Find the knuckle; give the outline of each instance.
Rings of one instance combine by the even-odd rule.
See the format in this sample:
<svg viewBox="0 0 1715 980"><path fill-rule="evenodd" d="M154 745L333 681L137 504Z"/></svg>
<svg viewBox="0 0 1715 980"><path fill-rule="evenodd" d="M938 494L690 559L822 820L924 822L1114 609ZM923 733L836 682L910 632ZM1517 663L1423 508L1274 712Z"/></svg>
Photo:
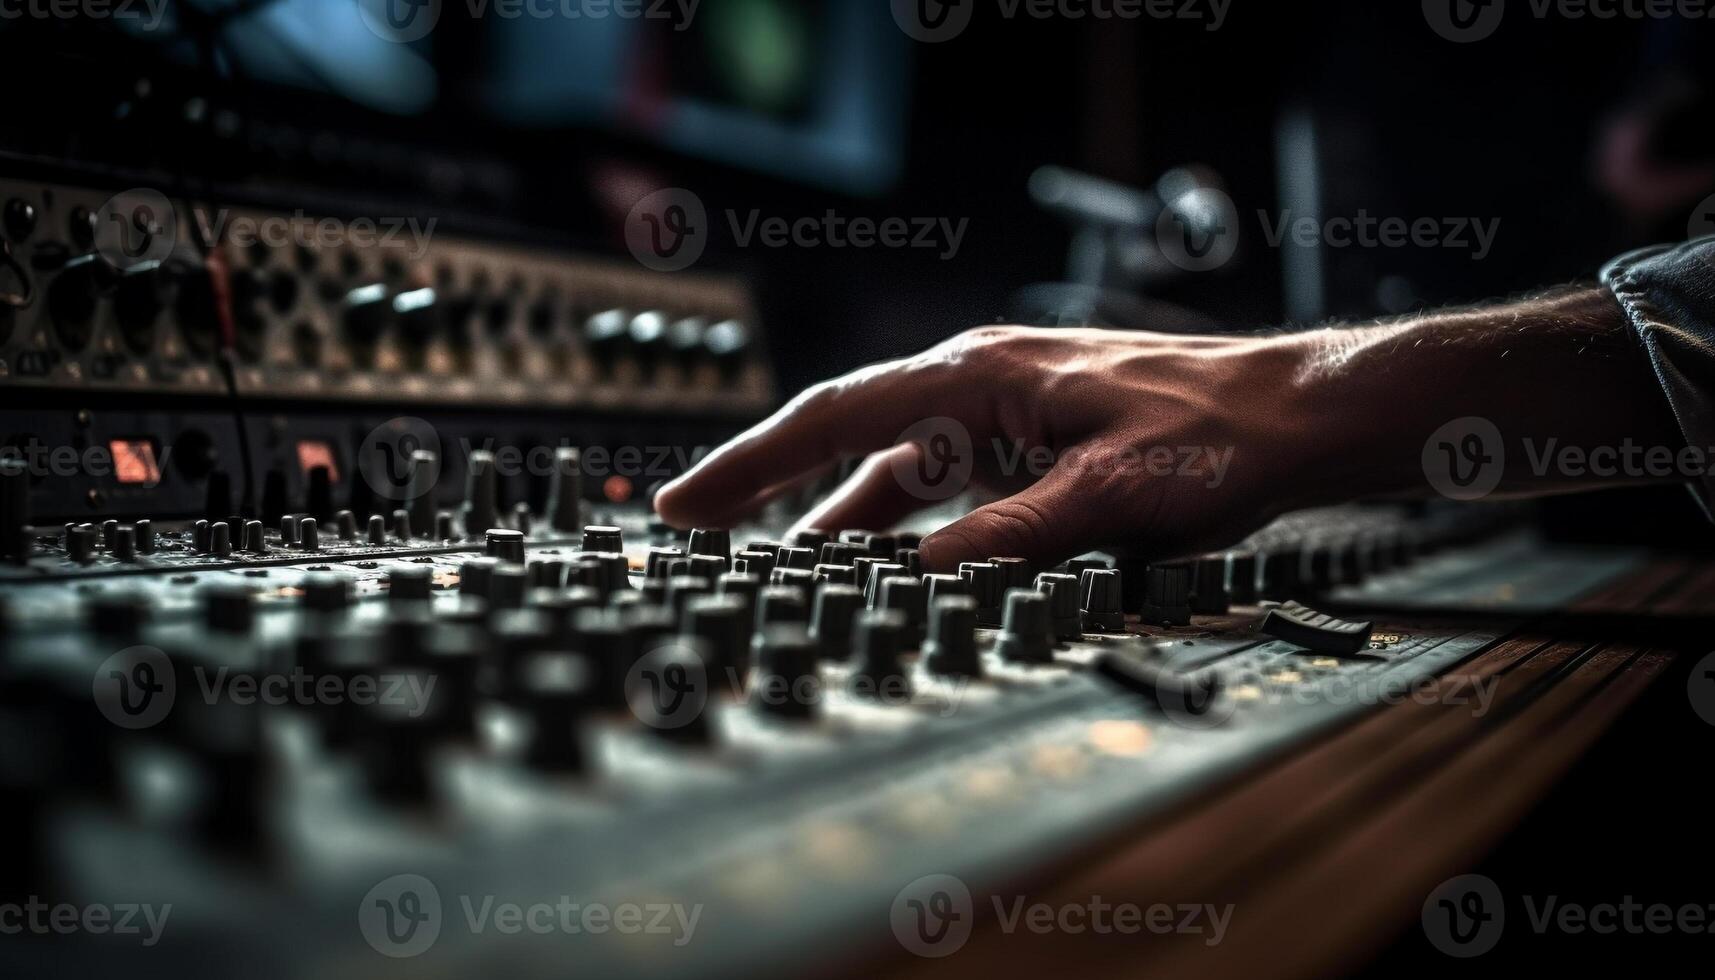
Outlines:
<svg viewBox="0 0 1715 980"><path fill-rule="evenodd" d="M1028 556L1039 550L1043 544L1051 540L1050 531L1053 523L1039 507L1027 501L1016 500L998 503L981 515L980 531L982 538L992 543L998 554Z"/></svg>

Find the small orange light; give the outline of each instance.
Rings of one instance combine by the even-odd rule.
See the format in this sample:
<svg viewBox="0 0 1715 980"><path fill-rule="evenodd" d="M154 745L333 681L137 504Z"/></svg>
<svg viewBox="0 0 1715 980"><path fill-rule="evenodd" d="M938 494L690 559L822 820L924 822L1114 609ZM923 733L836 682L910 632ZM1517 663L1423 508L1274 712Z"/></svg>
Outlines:
<svg viewBox="0 0 1715 980"><path fill-rule="evenodd" d="M633 485L630 479L617 475L607 477L603 484L603 493L605 498L612 503L624 503L631 498L633 491Z"/></svg>

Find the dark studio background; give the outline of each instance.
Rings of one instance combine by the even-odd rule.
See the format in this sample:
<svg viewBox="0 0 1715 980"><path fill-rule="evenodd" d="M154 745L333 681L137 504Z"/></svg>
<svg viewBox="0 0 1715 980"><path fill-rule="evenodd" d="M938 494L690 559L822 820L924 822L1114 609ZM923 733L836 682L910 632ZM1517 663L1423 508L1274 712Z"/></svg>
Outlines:
<svg viewBox="0 0 1715 980"><path fill-rule="evenodd" d="M1155 282L1152 298L1190 308L1230 329L1268 328L1296 318L1383 316L1593 277L1603 261L1630 247L1684 237L1694 207L1715 189L1715 104L1710 101L1715 29L1711 22L1533 19L1519 2L1493 38L1460 46L1435 35L1416 2L1234 2L1220 31L1183 21L1001 20L984 4L966 33L947 44L913 44L895 30L882 0L861 0L879 29L864 57L890 127L874 135L885 163L862 177L796 169L783 159L718 160L665 147L649 123L652 85L700 90L719 72L690 39L665 32L646 41L627 118L502 119L492 108L497 55L486 25L448 7L439 30L417 46L440 75L435 97L412 112L385 112L314 84L278 84L208 37L237 8L176 6L184 36L169 43L91 24L0 23L0 72L11 95L0 144L12 172L76 172L121 186L148 181L315 213L414 213L437 216L441 226L571 243L624 256L622 187L687 186L718 216L729 208L782 216L932 216L971 221L961 251L945 262L930 249L737 249L719 218L707 264L743 269L753 278L784 391L876 359L906 354L975 324L1013 319L1020 288L1063 278L1072 228L1031 202L1028 178L1047 163L1146 189L1172 168L1201 164L1238 204L1241 251L1224 269ZM1682 831L1702 806L1683 760L1653 759L1670 740L1707 738L1640 713L1515 834L1486 873L1542 892L1696 902L1660 882L1706 880L1707 860ZM1325 252L1313 302L1293 302L1283 252L1262 245L1255 212L1283 207L1282 121L1312 135L1324 214L1500 219L1493 253L1477 262L1461 249L1348 249ZM1577 536L1709 542L1708 526L1681 490L1555 501L1548 519ZM729 5L802 20L811 72L854 37L827 27L837 1L780 5L705 0L701 17ZM1590 964L1627 963L1645 949L1704 950L1693 938L1585 937L1557 951ZM1498 976L1537 959L1544 941L1514 935L1474 971ZM1652 168L1710 172L1702 190L1663 199L1650 191ZM1382 960L1385 967L1448 966L1413 930ZM1620 133L1641 131L1643 168L1618 166ZM1646 789L1684 806L1638 813L1627 802ZM786 119L808 111L801 94L771 108Z"/></svg>

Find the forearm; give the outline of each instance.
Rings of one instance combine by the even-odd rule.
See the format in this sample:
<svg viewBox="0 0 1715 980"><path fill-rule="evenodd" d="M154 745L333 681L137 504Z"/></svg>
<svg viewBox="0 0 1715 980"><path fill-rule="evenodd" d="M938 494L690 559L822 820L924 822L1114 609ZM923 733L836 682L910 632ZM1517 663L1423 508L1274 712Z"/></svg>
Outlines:
<svg viewBox="0 0 1715 980"><path fill-rule="evenodd" d="M1395 322L1315 331L1294 338L1304 346L1303 366L1294 386L1306 418L1317 419L1323 431L1303 433L1310 453L1325 476L1315 479L1314 494L1325 499L1346 499L1352 495L1443 490L1426 470L1455 466L1459 478L1470 479L1472 466L1491 465L1500 479L1493 492L1551 492L1604 484L1680 479L1682 437L1649 364L1610 292L1591 285L1482 308L1438 312Z"/></svg>

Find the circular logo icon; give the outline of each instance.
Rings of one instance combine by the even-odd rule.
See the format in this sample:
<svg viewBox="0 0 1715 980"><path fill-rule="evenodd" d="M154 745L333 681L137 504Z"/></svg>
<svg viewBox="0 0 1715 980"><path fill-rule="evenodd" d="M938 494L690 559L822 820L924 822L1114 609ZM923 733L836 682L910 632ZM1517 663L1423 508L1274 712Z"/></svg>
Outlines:
<svg viewBox="0 0 1715 980"><path fill-rule="evenodd" d="M441 899L434 884L419 874L398 874L385 879L369 890L363 898L358 911L359 928L366 942L379 953L392 958L414 957L428 950L438 938L442 919Z"/></svg>
<svg viewBox="0 0 1715 980"><path fill-rule="evenodd" d="M127 729L144 729L158 724L171 712L176 696L175 671L170 659L158 648L140 645L126 648L105 659L95 672L92 688L94 700L101 714L114 724Z"/></svg>
<svg viewBox="0 0 1715 980"><path fill-rule="evenodd" d="M914 443L921 449L920 453L897 453L889 463L898 484L915 498L928 502L945 501L964 491L971 481L975 455L969 431L960 421L949 417L932 417L913 424L901 433L895 444Z"/></svg>
<svg viewBox="0 0 1715 980"><path fill-rule="evenodd" d="M897 26L909 37L919 42L936 43L947 41L959 36L971 22L976 0L891 0L891 11Z"/></svg>
<svg viewBox="0 0 1715 980"><path fill-rule="evenodd" d="M163 262L169 257L176 243L177 223L175 209L163 193L150 188L133 188L116 194L103 203L95 214L94 247L97 254L114 268L124 270L136 265Z"/></svg>
<svg viewBox="0 0 1715 980"><path fill-rule="evenodd" d="M629 671L625 683L627 702L634 715L649 727L664 730L678 730L701 718L709 700L710 680L704 657L697 644L688 640L676 640L651 650L637 661Z"/></svg>
<svg viewBox="0 0 1715 980"><path fill-rule="evenodd" d="M1687 691L1690 702L1695 713L1707 724L1715 725L1715 651L1703 657L1693 668L1687 682Z"/></svg>
<svg viewBox="0 0 1715 980"><path fill-rule="evenodd" d="M369 31L383 40L396 43L409 43L427 36L437 24L441 13L441 0L356 0L360 19Z"/></svg>
<svg viewBox="0 0 1715 980"><path fill-rule="evenodd" d="M1186 191L1167 203L1158 217L1155 230L1157 243L1164 257L1175 266L1189 272L1211 271L1225 265L1236 252L1238 244L1238 211L1232 199L1218 188L1196 187Z"/></svg>
<svg viewBox="0 0 1715 980"><path fill-rule="evenodd" d="M932 874L915 879L898 892L891 906L890 923L895 937L905 949L917 956L935 958L950 956L965 945L973 928L974 906L970 890L960 878L947 874Z"/></svg>
<svg viewBox="0 0 1715 980"><path fill-rule="evenodd" d="M674 187L657 191L639 200L628 214L625 225L625 235L628 248L639 263L654 271L671 272L683 270L698 261L708 243L709 225L706 210L700 198L690 190Z"/></svg>
<svg viewBox="0 0 1715 980"><path fill-rule="evenodd" d="M1220 727L1230 719L1236 711L1237 703L1234 698L1221 696L1222 680L1212 669L1185 675L1182 682L1177 685L1158 687L1155 696L1156 703L1169 720L1179 727L1196 730L1206 730Z"/></svg>
<svg viewBox="0 0 1715 980"><path fill-rule="evenodd" d="M1693 211L1688 226L1688 238L1695 239L1715 234L1715 195L1711 195L1700 203Z"/></svg>
<svg viewBox="0 0 1715 980"><path fill-rule="evenodd" d="M1504 0L1422 0L1422 8L1427 23L1442 38L1457 43L1470 43L1488 38L1498 29L1505 12Z"/></svg>
<svg viewBox="0 0 1715 980"><path fill-rule="evenodd" d="M1452 420L1439 427L1425 442L1421 456L1424 474L1435 491L1450 499L1464 501L1480 499L1495 491L1505 470L1505 447L1498 427L1486 418L1471 416Z"/></svg>
<svg viewBox="0 0 1715 980"><path fill-rule="evenodd" d="M1493 880L1483 875L1467 874L1448 879L1431 892L1423 904L1421 915L1422 927L1431 944L1444 954L1459 958L1469 958L1485 954L1498 943L1504 928L1504 904L1501 891Z"/></svg>
<svg viewBox="0 0 1715 980"><path fill-rule="evenodd" d="M393 501L410 501L433 489L438 481L441 468L441 443L436 429L426 421L415 417L396 417L385 422L370 431L360 445L356 462L359 475L376 496Z"/></svg>

